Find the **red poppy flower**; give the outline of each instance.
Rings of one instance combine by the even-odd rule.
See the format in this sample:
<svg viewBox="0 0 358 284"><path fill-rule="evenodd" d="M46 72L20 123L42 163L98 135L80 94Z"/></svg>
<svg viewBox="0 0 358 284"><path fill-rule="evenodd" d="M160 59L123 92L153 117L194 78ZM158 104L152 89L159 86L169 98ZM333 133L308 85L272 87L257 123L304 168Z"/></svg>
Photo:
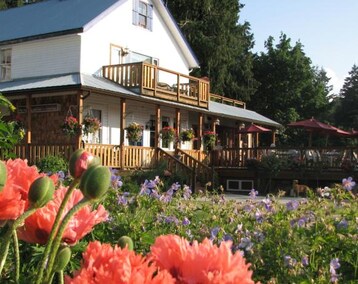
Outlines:
<svg viewBox="0 0 358 284"><path fill-rule="evenodd" d="M249 283L254 283L251 277L253 272L249 270L250 264L246 264L245 260L239 252L233 254L231 250L231 242L222 242L219 247L213 244L210 240L206 239L201 243L195 241L191 245L187 240L175 235L165 235L157 238L154 245L151 248L151 259L155 261L160 268L167 270L178 280L178 283L240 283L244 284Z"/></svg>
<svg viewBox="0 0 358 284"><path fill-rule="evenodd" d="M45 244L46 243L61 203L67 190L67 187L61 187L55 191L53 200L48 203L45 207L39 209L33 214L25 220L24 226L18 229L18 237L22 240L31 243ZM99 205L96 210L92 210L91 206L86 206L77 212L71 219L67 225L62 238L62 241L70 245L74 244L83 237L90 232L95 225L107 219L108 214L102 205ZM74 190L69 200L66 205L63 216L76 204L84 197L80 190Z"/></svg>
<svg viewBox="0 0 358 284"><path fill-rule="evenodd" d="M44 173L39 173L38 170L35 166L28 166L27 161L28 160L17 159L13 160L8 160L6 163L7 171L8 173L7 180L3 189L0 193L0 220L14 220L18 218L28 207L28 193L30 186L36 179L45 175ZM51 177L56 184L58 180L57 174Z"/></svg>
<svg viewBox="0 0 358 284"><path fill-rule="evenodd" d="M98 241L90 242L83 256L83 261L81 266L81 270L76 272L73 278L66 276L65 281L66 284L99 283L105 283L110 284L114 283L118 284L125 283L137 284L154 283L161 283L166 284L175 283L175 281L167 271L157 271L157 268L149 263L150 262L140 255L136 255L134 251L131 251L126 248L122 249L117 246L113 247L108 244L102 244Z"/></svg>

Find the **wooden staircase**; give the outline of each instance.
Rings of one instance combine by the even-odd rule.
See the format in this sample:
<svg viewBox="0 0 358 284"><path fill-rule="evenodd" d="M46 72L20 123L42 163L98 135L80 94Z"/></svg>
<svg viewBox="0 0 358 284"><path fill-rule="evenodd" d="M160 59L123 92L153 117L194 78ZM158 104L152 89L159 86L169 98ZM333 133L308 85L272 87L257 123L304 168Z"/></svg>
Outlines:
<svg viewBox="0 0 358 284"><path fill-rule="evenodd" d="M158 160L166 160L168 164L168 170L171 172L180 171L186 175L187 179L187 183L191 188L194 193L197 187L202 187L209 182L213 183L213 179L215 175L214 169L206 165L188 154L180 149L176 149L174 155L167 152L160 148L157 148L157 155Z"/></svg>

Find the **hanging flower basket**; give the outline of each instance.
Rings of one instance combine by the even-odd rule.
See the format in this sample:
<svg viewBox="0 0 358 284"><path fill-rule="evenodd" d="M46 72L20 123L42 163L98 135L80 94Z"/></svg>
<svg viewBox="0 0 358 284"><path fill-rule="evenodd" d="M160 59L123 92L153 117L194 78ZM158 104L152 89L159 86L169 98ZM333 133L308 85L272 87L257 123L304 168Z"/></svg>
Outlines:
<svg viewBox="0 0 358 284"><path fill-rule="evenodd" d="M88 134L97 132L100 128L101 127L101 123L99 119L93 116L87 115L86 115L83 120L83 131L85 135L89 135Z"/></svg>
<svg viewBox="0 0 358 284"><path fill-rule="evenodd" d="M169 143L173 141L175 136L175 129L173 127L167 126L168 127L163 127L161 131L161 136L162 140L163 140Z"/></svg>
<svg viewBox="0 0 358 284"><path fill-rule="evenodd" d="M184 142L189 141L190 141L195 138L194 130L192 129L187 129L189 130L184 130L180 132L179 137L180 137L180 141Z"/></svg>
<svg viewBox="0 0 358 284"><path fill-rule="evenodd" d="M78 121L75 117L70 115L66 117L64 122L62 126L62 131L67 135L72 137L78 135L80 132L81 126Z"/></svg>
<svg viewBox="0 0 358 284"><path fill-rule="evenodd" d="M212 131L205 131L203 134L203 138L204 148L208 150L210 150L214 148L217 137L216 133Z"/></svg>
<svg viewBox="0 0 358 284"><path fill-rule="evenodd" d="M131 143L139 142L142 138L143 132L144 127L135 122L129 124L127 128L125 128L127 132L126 137Z"/></svg>

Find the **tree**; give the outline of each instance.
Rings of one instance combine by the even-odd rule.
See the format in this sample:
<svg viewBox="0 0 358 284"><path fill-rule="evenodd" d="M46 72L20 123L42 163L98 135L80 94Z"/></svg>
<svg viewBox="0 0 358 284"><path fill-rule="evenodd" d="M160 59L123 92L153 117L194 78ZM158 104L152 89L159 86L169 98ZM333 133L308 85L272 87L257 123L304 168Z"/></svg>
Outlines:
<svg viewBox="0 0 358 284"><path fill-rule="evenodd" d="M246 101L248 101L257 84L253 77L252 69L253 59L252 55L249 51L253 46L253 36L250 32L250 27L248 23L242 25L238 24L240 10L244 6L237 0L166 0L165 3L173 15L182 31L198 58L201 68L193 71L191 75L202 77L206 76L210 78L211 86L211 92Z"/></svg>
<svg viewBox="0 0 358 284"><path fill-rule="evenodd" d="M312 67L311 60L304 53L302 44L298 42L293 46L291 46L291 40L285 34L281 34L279 43L274 46L274 37L269 37L265 44L268 53L262 52L256 55L254 61L254 74L255 78L260 84L256 93L252 96L252 100L248 103L248 107L284 125L297 120L312 117L325 112L328 108L328 97L331 87L327 85L329 80L326 75L325 71L316 67Z"/></svg>
<svg viewBox="0 0 358 284"><path fill-rule="evenodd" d="M353 128L358 129L358 66L354 64L350 72L349 71L349 76L345 78L344 84L340 92L339 98L335 101L336 105L336 112L335 116L337 124L342 126L348 129Z"/></svg>

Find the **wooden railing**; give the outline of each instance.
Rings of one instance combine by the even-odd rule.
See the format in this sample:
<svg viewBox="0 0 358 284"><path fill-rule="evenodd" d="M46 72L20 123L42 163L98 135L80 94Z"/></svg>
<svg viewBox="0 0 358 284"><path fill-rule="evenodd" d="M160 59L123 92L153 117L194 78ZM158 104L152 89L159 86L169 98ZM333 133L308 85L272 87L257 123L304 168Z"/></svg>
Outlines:
<svg viewBox="0 0 358 284"><path fill-rule="evenodd" d="M246 103L242 101L236 99L230 98L215 94L211 93L210 96L210 100L213 101L225 104L234 106L244 108L245 110L246 106Z"/></svg>
<svg viewBox="0 0 358 284"><path fill-rule="evenodd" d="M163 160L167 161L167 169L171 172L181 172L186 178L186 184L190 186L194 191L195 189L195 173L194 169L193 169L182 162L179 158L174 155L172 155L160 148L157 148L158 161Z"/></svg>
<svg viewBox="0 0 358 284"><path fill-rule="evenodd" d="M208 109L209 95L209 82L205 80L179 73L154 65L143 62L137 62L139 63L134 63L102 66L102 71L103 77L141 94L142 95L149 96L196 106Z"/></svg>
<svg viewBox="0 0 358 284"><path fill-rule="evenodd" d="M48 156L58 156L62 157L68 161L72 154L76 149L75 144L54 144L50 145L46 144L23 144L21 145L16 145L11 152L13 156L18 158L27 159L30 165L34 165L38 163L42 159ZM5 158L4 151L3 153L0 148L0 158L3 159Z"/></svg>
<svg viewBox="0 0 358 284"><path fill-rule="evenodd" d="M215 167L222 167L245 168L252 164L253 160L262 161L266 157L272 155L280 159L282 167L293 168L299 166L303 166L308 168L321 167L328 169L341 169L346 167L350 167L353 169L358 169L358 147L321 147L319 148L251 148L229 149L225 149L218 151L213 151L213 159Z"/></svg>
<svg viewBox="0 0 358 284"><path fill-rule="evenodd" d="M85 144L84 149L89 152L101 158L102 164L103 165L116 168L129 169L145 169L152 168L155 163L155 149L150 147L130 146L124 146L122 150L120 146L113 145L95 144Z"/></svg>
<svg viewBox="0 0 358 284"><path fill-rule="evenodd" d="M203 163L189 154L184 151L180 149L177 149L177 154L180 158L179 159L187 166L192 169L193 169L195 176L195 181L198 182L203 182L205 183L212 180L213 178L214 173L214 169Z"/></svg>

